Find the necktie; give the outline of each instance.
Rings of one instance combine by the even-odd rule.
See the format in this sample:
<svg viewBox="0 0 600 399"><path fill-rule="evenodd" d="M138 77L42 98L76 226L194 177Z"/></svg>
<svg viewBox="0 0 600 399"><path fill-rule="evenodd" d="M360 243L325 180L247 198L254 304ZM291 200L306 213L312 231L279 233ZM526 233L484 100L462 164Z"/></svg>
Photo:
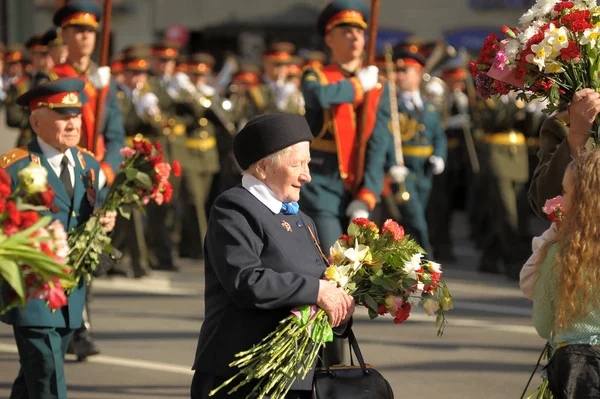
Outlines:
<svg viewBox="0 0 600 399"><path fill-rule="evenodd" d="M61 164L61 170L59 178L65 187L66 191L68 195L71 200L73 199L74 191L73 184L72 184L68 167L69 162L67 157L68 156L64 155Z"/></svg>
<svg viewBox="0 0 600 399"><path fill-rule="evenodd" d="M289 215L294 215L298 214L299 208L299 204L296 202L291 202L289 203L282 203L282 207L281 210L284 214Z"/></svg>

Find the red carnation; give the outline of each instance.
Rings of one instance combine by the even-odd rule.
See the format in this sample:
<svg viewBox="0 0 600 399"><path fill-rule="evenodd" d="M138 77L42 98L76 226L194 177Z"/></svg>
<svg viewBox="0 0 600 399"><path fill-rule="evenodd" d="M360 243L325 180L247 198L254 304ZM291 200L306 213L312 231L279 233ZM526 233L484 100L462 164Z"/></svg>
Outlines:
<svg viewBox="0 0 600 399"><path fill-rule="evenodd" d="M580 19L581 20L574 21L571 25L570 27L571 31L576 32L582 32L593 27L593 25L586 20Z"/></svg>
<svg viewBox="0 0 600 399"><path fill-rule="evenodd" d="M430 275L431 285L428 285L424 286L423 291L426 292L430 292L434 290L438 285L440 281L441 277L441 273L438 273L434 271L430 271Z"/></svg>
<svg viewBox="0 0 600 399"><path fill-rule="evenodd" d="M152 145L149 143L145 141L141 140L134 140L134 149L142 153L142 155L148 156L151 155L152 151Z"/></svg>
<svg viewBox="0 0 600 399"><path fill-rule="evenodd" d="M394 324L399 324L407 320L410 315L411 307L410 303L406 302L404 302L398 310L394 319Z"/></svg>
<svg viewBox="0 0 600 399"><path fill-rule="evenodd" d="M353 239L351 236L345 234L341 235L340 238L338 238L346 243L346 245L351 246L353 245Z"/></svg>
<svg viewBox="0 0 600 399"><path fill-rule="evenodd" d="M4 182L0 182L0 197L3 198L8 198L12 194L12 190L10 186L10 184L5 184Z"/></svg>
<svg viewBox="0 0 600 399"><path fill-rule="evenodd" d="M501 95L508 94L510 91L509 87L505 84L497 80L494 80L494 87L498 93L499 94Z"/></svg>
<svg viewBox="0 0 600 399"><path fill-rule="evenodd" d="M173 191L171 184L167 181L164 186L164 192L163 194L164 198L164 202L168 203L169 202L170 202L172 197Z"/></svg>
<svg viewBox="0 0 600 399"><path fill-rule="evenodd" d="M4 213L6 210L6 198L4 198L0 197L0 213Z"/></svg>
<svg viewBox="0 0 600 399"><path fill-rule="evenodd" d="M569 41L568 45L569 46L560 50L561 56L562 59L566 61L576 58L580 57L580 49L578 45L575 41Z"/></svg>
<svg viewBox="0 0 600 399"><path fill-rule="evenodd" d="M569 9L574 7L574 3L570 1L563 1L555 5L554 10L555 11L558 13L559 13L566 9Z"/></svg>
<svg viewBox="0 0 600 399"><path fill-rule="evenodd" d="M159 152L162 153L163 151L163 149L161 145L158 141L155 141L154 144L155 149Z"/></svg>
<svg viewBox="0 0 600 399"><path fill-rule="evenodd" d="M36 211L24 211L26 212L21 212L21 221L20 226L25 229L26 228L30 227L38 221L39 221L40 216L39 215Z"/></svg>
<svg viewBox="0 0 600 399"><path fill-rule="evenodd" d="M157 154L159 155L150 155L148 158L149 162L154 166L163 163L163 158L162 154Z"/></svg>
<svg viewBox="0 0 600 399"><path fill-rule="evenodd" d="M380 315L384 315L388 313L388 310L386 306L384 305L378 305L378 314Z"/></svg>
<svg viewBox="0 0 600 399"><path fill-rule="evenodd" d="M531 51L530 48L533 44L539 44L544 38L544 33L540 33L533 35L527 42L527 46L525 47Z"/></svg>
<svg viewBox="0 0 600 399"><path fill-rule="evenodd" d="M384 234L388 231L389 231L395 241L401 241L403 238L405 233L403 227L401 226L393 220L391 219L387 219L384 223L382 229L382 234Z"/></svg>
<svg viewBox="0 0 600 399"><path fill-rule="evenodd" d="M181 166L179 162L180 161L174 160L172 163L172 167L173 173L176 177L180 177L181 175Z"/></svg>
<svg viewBox="0 0 600 399"><path fill-rule="evenodd" d="M353 224L363 227L368 228L371 222L369 219L363 218L357 218L352 221Z"/></svg>
<svg viewBox="0 0 600 399"><path fill-rule="evenodd" d="M7 184L5 185L11 186L11 179L8 173L5 169L1 169L0 167L0 183Z"/></svg>
<svg viewBox="0 0 600 399"><path fill-rule="evenodd" d="M55 194L50 184L47 184L47 191L40 193L40 197L43 205L48 208L50 208L53 202L54 202Z"/></svg>
<svg viewBox="0 0 600 399"><path fill-rule="evenodd" d="M9 219L13 224L17 226L21 224L21 214L18 210L14 201L11 201L7 203L7 210L9 218Z"/></svg>
<svg viewBox="0 0 600 399"><path fill-rule="evenodd" d="M477 65L475 62L471 62L469 65L469 69L472 76L474 77L478 74L479 70Z"/></svg>
<svg viewBox="0 0 600 399"><path fill-rule="evenodd" d="M528 71L525 67L521 66L517 66L517 67L515 70L515 75L517 79L521 79L525 77L527 75Z"/></svg>
<svg viewBox="0 0 600 399"><path fill-rule="evenodd" d="M48 307L51 309L57 309L67 305L68 301L63 289L60 285L60 282L56 279L54 279L54 284L53 288L49 291L47 299L48 303Z"/></svg>

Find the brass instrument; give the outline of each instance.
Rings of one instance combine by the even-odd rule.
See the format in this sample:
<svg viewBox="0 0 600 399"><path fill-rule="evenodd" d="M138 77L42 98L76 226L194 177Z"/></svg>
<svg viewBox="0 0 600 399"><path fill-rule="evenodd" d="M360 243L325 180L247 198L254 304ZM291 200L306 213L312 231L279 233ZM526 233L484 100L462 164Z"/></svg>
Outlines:
<svg viewBox="0 0 600 399"><path fill-rule="evenodd" d="M388 81L390 102L392 133L393 136L396 159L399 166L404 166L404 160L399 119L398 107L396 89L396 85L394 77L392 54L393 50L391 44L387 43L385 47L385 52L386 70ZM398 184L398 189L395 195L395 199L398 204L404 203L410 200L410 195L404 182Z"/></svg>
<svg viewBox="0 0 600 399"><path fill-rule="evenodd" d="M144 121L149 123L158 128L163 129L166 125L167 121L157 103L145 110L145 115L139 115ZM147 94L152 92L150 87L147 82L138 82L136 86L132 92L132 100L136 108L137 113L137 106L143 97Z"/></svg>

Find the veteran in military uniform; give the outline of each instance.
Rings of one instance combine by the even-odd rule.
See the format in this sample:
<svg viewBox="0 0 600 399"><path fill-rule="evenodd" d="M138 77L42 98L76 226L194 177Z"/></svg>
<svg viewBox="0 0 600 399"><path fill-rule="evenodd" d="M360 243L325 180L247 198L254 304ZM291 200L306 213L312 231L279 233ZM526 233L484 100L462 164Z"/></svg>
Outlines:
<svg viewBox="0 0 600 399"><path fill-rule="evenodd" d="M16 101L20 106L29 107L31 127L37 135L26 147L18 147L0 158L0 166L10 172L14 190L18 183L18 172L31 163L36 163L48 170L48 182L56 193L52 209L42 213L60 221L67 231L84 224L92 214L95 204L85 195L87 187L84 178L90 170L99 175L100 165L88 151L77 147L80 138L82 105L80 97L84 84L81 80L65 78L36 87L19 97ZM2 321L12 326L19 354L20 366L19 374L13 384L10 397L15 399L38 398L67 398L67 389L64 372L64 355L75 329L81 327L86 295L85 279L81 279L79 284L69 296L67 306L52 312L43 300L31 299L26 306L13 309L2 316ZM117 212L112 212L99 220L107 232L112 231ZM99 180L95 180L93 189L98 192Z"/></svg>
<svg viewBox="0 0 600 399"><path fill-rule="evenodd" d="M399 204L402 224L408 234L418 242L428 254L433 255L426 218L426 210L432 190L432 181L433 175L439 175L444 171L447 152L447 142L441 119L441 115L437 107L432 103L422 98L419 88L423 80L424 59L417 53L408 52L402 49L397 49L393 55L398 89L398 105L401 136L406 172L405 186L410 196L410 200Z"/></svg>
<svg viewBox="0 0 600 399"><path fill-rule="evenodd" d="M30 89L31 85L31 77L25 71L24 65L25 59L25 48L21 45L12 45L7 48L5 59L8 80L5 82L6 88L6 97L5 101L6 111L6 124L10 127L19 129L19 135L17 139L16 146L18 147L26 145L32 138L32 132L29 125L28 113L20 106L16 103L16 99Z"/></svg>

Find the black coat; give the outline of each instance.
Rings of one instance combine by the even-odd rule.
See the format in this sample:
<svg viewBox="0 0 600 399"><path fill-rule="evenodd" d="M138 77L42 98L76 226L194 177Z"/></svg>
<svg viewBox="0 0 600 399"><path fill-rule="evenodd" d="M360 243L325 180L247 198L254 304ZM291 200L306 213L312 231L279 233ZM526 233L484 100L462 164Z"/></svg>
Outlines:
<svg viewBox="0 0 600 399"><path fill-rule="evenodd" d="M313 220L302 212L296 215L275 214L239 184L216 198L211 212L205 244L205 319L201 329L193 369L199 372L221 377L233 376L238 370L229 367L236 353L249 349L276 328L279 321L287 317L294 306L316 304L320 278L325 270L325 264L306 226L310 226L316 235L316 230ZM292 389L311 390L312 372L301 382ZM289 229L284 228L285 221L289 224Z"/></svg>

